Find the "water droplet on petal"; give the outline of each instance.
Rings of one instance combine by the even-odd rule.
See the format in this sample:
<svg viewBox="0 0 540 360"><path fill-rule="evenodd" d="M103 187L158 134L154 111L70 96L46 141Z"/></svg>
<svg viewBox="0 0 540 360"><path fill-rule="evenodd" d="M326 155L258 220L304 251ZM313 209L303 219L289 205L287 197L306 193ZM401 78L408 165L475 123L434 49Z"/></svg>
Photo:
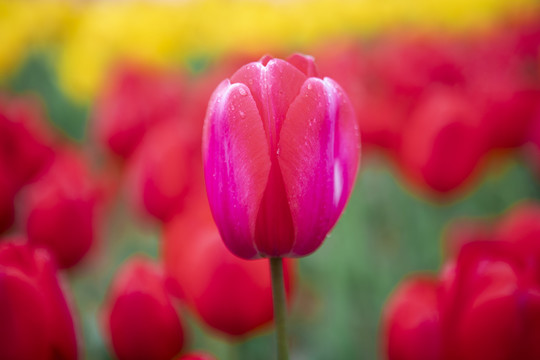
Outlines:
<svg viewBox="0 0 540 360"><path fill-rule="evenodd" d="M244 112L240 110L239 113L239 114L241 118L245 118L245 116L246 116Z"/></svg>
<svg viewBox="0 0 540 360"><path fill-rule="evenodd" d="M245 89L241 87L240 86L239 91L240 95L244 96L248 94L247 93Z"/></svg>
<svg viewBox="0 0 540 360"><path fill-rule="evenodd" d="M309 90L313 89L312 88L312 84L310 83L308 83L307 88Z"/></svg>

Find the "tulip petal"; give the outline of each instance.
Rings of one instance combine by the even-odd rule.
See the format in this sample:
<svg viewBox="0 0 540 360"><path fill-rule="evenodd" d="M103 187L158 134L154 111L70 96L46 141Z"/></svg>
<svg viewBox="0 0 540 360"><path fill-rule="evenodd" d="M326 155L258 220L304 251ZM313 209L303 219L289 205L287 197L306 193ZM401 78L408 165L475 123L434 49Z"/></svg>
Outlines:
<svg viewBox="0 0 540 360"><path fill-rule="evenodd" d="M287 62L293 65L301 71L308 77L318 77L318 70L313 57L308 55L304 55L296 53L287 58Z"/></svg>
<svg viewBox="0 0 540 360"><path fill-rule="evenodd" d="M291 105L281 131L278 149L278 157L296 233L296 240L290 256L304 256L316 250L337 220L343 209L353 186L359 159L359 136L353 109L340 87L330 79L309 78L303 86L297 98Z"/></svg>
<svg viewBox="0 0 540 360"><path fill-rule="evenodd" d="M266 138L257 106L248 87L243 84L232 84L226 79L216 90L211 99L205 123L203 147L206 186L213 216L227 247L237 256L248 259L257 257L257 250L252 240L259 206L267 183L271 165Z"/></svg>
<svg viewBox="0 0 540 360"><path fill-rule="evenodd" d="M264 65L260 62L251 63L243 67L234 74L231 78L231 82L235 83L239 82L245 84L250 90L256 103L262 118L263 124L270 146L271 157L275 154L281 128L287 112L291 104L298 95L299 91L306 79L306 75L294 66L283 60L279 59L271 59Z"/></svg>

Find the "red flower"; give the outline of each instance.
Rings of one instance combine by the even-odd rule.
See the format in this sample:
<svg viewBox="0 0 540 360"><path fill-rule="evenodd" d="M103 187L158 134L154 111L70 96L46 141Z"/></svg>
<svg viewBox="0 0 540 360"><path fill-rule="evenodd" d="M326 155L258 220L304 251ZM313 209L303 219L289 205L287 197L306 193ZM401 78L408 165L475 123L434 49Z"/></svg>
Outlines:
<svg viewBox="0 0 540 360"><path fill-rule="evenodd" d="M190 193L203 187L203 181L200 150L200 138L195 139L189 128L174 122L168 122L157 126L148 133L137 151L131 160L128 171L129 195L137 208L164 222L169 220L184 209L185 202Z"/></svg>
<svg viewBox="0 0 540 360"><path fill-rule="evenodd" d="M179 353L184 343L184 332L178 315L166 289L166 278L160 266L143 257L134 257L124 264L116 275L110 288L104 311L106 332L109 337L110 343L118 359L142 359L169 360Z"/></svg>
<svg viewBox="0 0 540 360"><path fill-rule="evenodd" d="M25 225L29 242L49 249L56 259L61 268L68 268L78 263L89 250L96 237L96 228L99 218L98 208L99 204L98 188L87 165L79 154L71 150L61 150L57 154L51 167L37 180L28 188L24 197L23 206L25 217Z"/></svg>
<svg viewBox="0 0 540 360"><path fill-rule="evenodd" d="M401 161L406 173L413 182L438 194L444 194L455 190L462 186L472 175L485 149L485 141L479 126L479 115L465 96L449 89L439 88L430 92L414 112L404 131L400 152Z"/></svg>
<svg viewBox="0 0 540 360"><path fill-rule="evenodd" d="M154 125L162 121L177 119L181 111L183 87L177 75L162 73L157 70L131 64L125 64L117 68L112 75L109 85L98 99L93 116L93 123L95 135L99 142L112 152L124 159L129 158L141 141L148 130Z"/></svg>
<svg viewBox="0 0 540 360"><path fill-rule="evenodd" d="M433 280L429 286L419 287L423 280L408 281L393 295L385 311L385 350L390 359L413 359L458 360L477 359L504 360L532 360L540 357L540 282L540 236L540 211L538 206L529 204L514 208L491 235L484 229L480 232L469 232L457 256L448 260L438 280ZM431 325L431 334L424 330ZM462 237L463 232L452 231ZM488 239L473 241L473 238ZM440 335L440 340L432 338ZM459 239L451 241L459 243Z"/></svg>
<svg viewBox="0 0 540 360"><path fill-rule="evenodd" d="M53 155L52 145L54 141L52 134L48 130L44 112L37 100L32 97L8 97L0 94L0 164L0 176L9 178L16 190L33 180L52 161Z"/></svg>
<svg viewBox="0 0 540 360"><path fill-rule="evenodd" d="M385 307L382 321L384 334L384 346L389 360L436 360L441 359L441 328L438 302L437 297L438 284L437 279L426 277L416 277L405 281L395 290Z"/></svg>
<svg viewBox="0 0 540 360"><path fill-rule="evenodd" d="M241 259L231 254L223 244L207 209L197 216L179 216L166 226L163 242L163 251L165 264L168 272L177 282L180 288L179 294L207 325L221 333L231 337L244 337L265 326L270 325L273 315L272 292L268 262L262 259L251 261ZM284 261L284 271L286 291L290 299L293 277L293 264L289 261Z"/></svg>
<svg viewBox="0 0 540 360"><path fill-rule="evenodd" d="M55 263L51 258L46 250L38 249L31 246L22 239L3 239L0 247L0 358L13 360L40 359L46 360L63 359L77 359L78 355L76 334L72 317L58 278Z"/></svg>

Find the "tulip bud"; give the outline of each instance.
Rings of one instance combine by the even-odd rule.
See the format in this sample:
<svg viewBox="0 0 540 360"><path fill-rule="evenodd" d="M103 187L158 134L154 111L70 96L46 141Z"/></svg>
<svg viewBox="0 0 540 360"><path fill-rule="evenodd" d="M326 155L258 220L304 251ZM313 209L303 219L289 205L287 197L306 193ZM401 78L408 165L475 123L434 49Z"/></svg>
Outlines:
<svg viewBox="0 0 540 360"><path fill-rule="evenodd" d="M482 134L479 130L479 116L475 112L473 105L461 94L448 89L438 89L431 92L413 114L404 133L400 151L403 166L406 173L413 182L423 187L441 194L451 192L464 184L473 173L484 151L484 144Z"/></svg>
<svg viewBox="0 0 540 360"><path fill-rule="evenodd" d="M502 242L489 241L468 243L463 246L452 270L446 273L442 281L443 294L442 317L445 327L446 350L444 359L479 359L479 358L508 360L517 358L522 330L522 323L519 286L521 270L519 259L515 257L510 244Z"/></svg>
<svg viewBox="0 0 540 360"><path fill-rule="evenodd" d="M5 96L0 96L0 162L3 170L9 171L1 173L2 177L6 176L13 184L17 190L34 179L39 175L41 171L49 165L53 157L52 144L54 140L47 127L46 120L43 114L43 110L35 99L31 97L10 98Z"/></svg>
<svg viewBox="0 0 540 360"><path fill-rule="evenodd" d="M56 259L58 264L61 268L68 268L78 263L89 250L96 236L96 224L98 220L98 189L92 178L90 171L80 155L71 150L62 150L57 154L53 163L47 171L27 189L24 197L23 206L25 217L25 224L29 242L35 245L49 249Z"/></svg>
<svg viewBox="0 0 540 360"><path fill-rule="evenodd" d="M311 58L297 55L287 61L265 57L259 61L244 66L231 77L220 84L211 97L205 122L203 140L203 158L207 191L212 212L224 242L231 252L245 259L262 257L305 256L317 249L338 219L352 190L359 162L359 138L356 120L352 106L342 89L332 79L314 77L315 67Z"/></svg>
<svg viewBox="0 0 540 360"><path fill-rule="evenodd" d="M46 360L63 359L77 359L78 355L76 334L72 317L58 278L56 266L46 250L34 248L22 239L4 239L0 245L0 358L13 360L40 359Z"/></svg>
<svg viewBox="0 0 540 360"><path fill-rule="evenodd" d="M181 107L182 88L181 83L178 79L170 74L163 74L155 70L132 64L128 64L118 68L112 75L109 85L100 96L96 105L93 120L95 135L99 142L110 151L124 159L129 158L137 147L148 130L154 125L160 122L178 118Z"/></svg>
<svg viewBox="0 0 540 360"><path fill-rule="evenodd" d="M116 275L110 288L104 311L106 333L110 339L110 344L119 360L128 359L144 359L169 360L179 353L184 343L184 334L181 322L165 287L166 278L160 266L143 257L135 257L126 262Z"/></svg>
<svg viewBox="0 0 540 360"><path fill-rule="evenodd" d="M418 277L404 282L396 289L385 307L383 315L384 347L388 360L441 360L441 329L437 296L438 283L436 279Z"/></svg>
<svg viewBox="0 0 540 360"><path fill-rule="evenodd" d="M200 136L196 142L188 129L173 122L169 122L157 126L149 132L132 158L129 165L129 195L136 208L164 222L168 221L184 209L185 202L191 191L202 186L203 181L200 154Z"/></svg>
<svg viewBox="0 0 540 360"><path fill-rule="evenodd" d="M245 337L271 323L273 316L272 292L268 262L262 259L249 261L233 256L223 244L209 213L203 213L198 216L180 215L167 225L163 240L165 265L170 276L175 279L180 289L179 294L201 319L209 327L228 337L237 338ZM294 269L290 260L286 259L284 266L285 287L289 300L293 281Z"/></svg>

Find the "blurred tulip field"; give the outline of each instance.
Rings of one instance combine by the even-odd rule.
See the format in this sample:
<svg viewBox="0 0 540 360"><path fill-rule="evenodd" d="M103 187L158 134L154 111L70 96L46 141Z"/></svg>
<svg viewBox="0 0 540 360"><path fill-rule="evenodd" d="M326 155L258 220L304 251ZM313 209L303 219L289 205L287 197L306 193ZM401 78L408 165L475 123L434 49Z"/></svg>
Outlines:
<svg viewBox="0 0 540 360"><path fill-rule="evenodd" d="M203 124L214 89L244 65L268 55L289 61L307 76L316 70L300 68L290 56L296 52L314 57L320 78L330 77L341 86L353 106L361 141L360 163L355 185L344 211L320 248L306 257L284 259L290 357L294 360L358 359L419 360L481 360L540 359L540 5L537 0L399 1L264 0L108 1L43 0L39 2L0 0L0 359L101 359L268 360L276 358L270 275L268 259L244 260L232 254L224 245L209 209L203 169Z"/></svg>

